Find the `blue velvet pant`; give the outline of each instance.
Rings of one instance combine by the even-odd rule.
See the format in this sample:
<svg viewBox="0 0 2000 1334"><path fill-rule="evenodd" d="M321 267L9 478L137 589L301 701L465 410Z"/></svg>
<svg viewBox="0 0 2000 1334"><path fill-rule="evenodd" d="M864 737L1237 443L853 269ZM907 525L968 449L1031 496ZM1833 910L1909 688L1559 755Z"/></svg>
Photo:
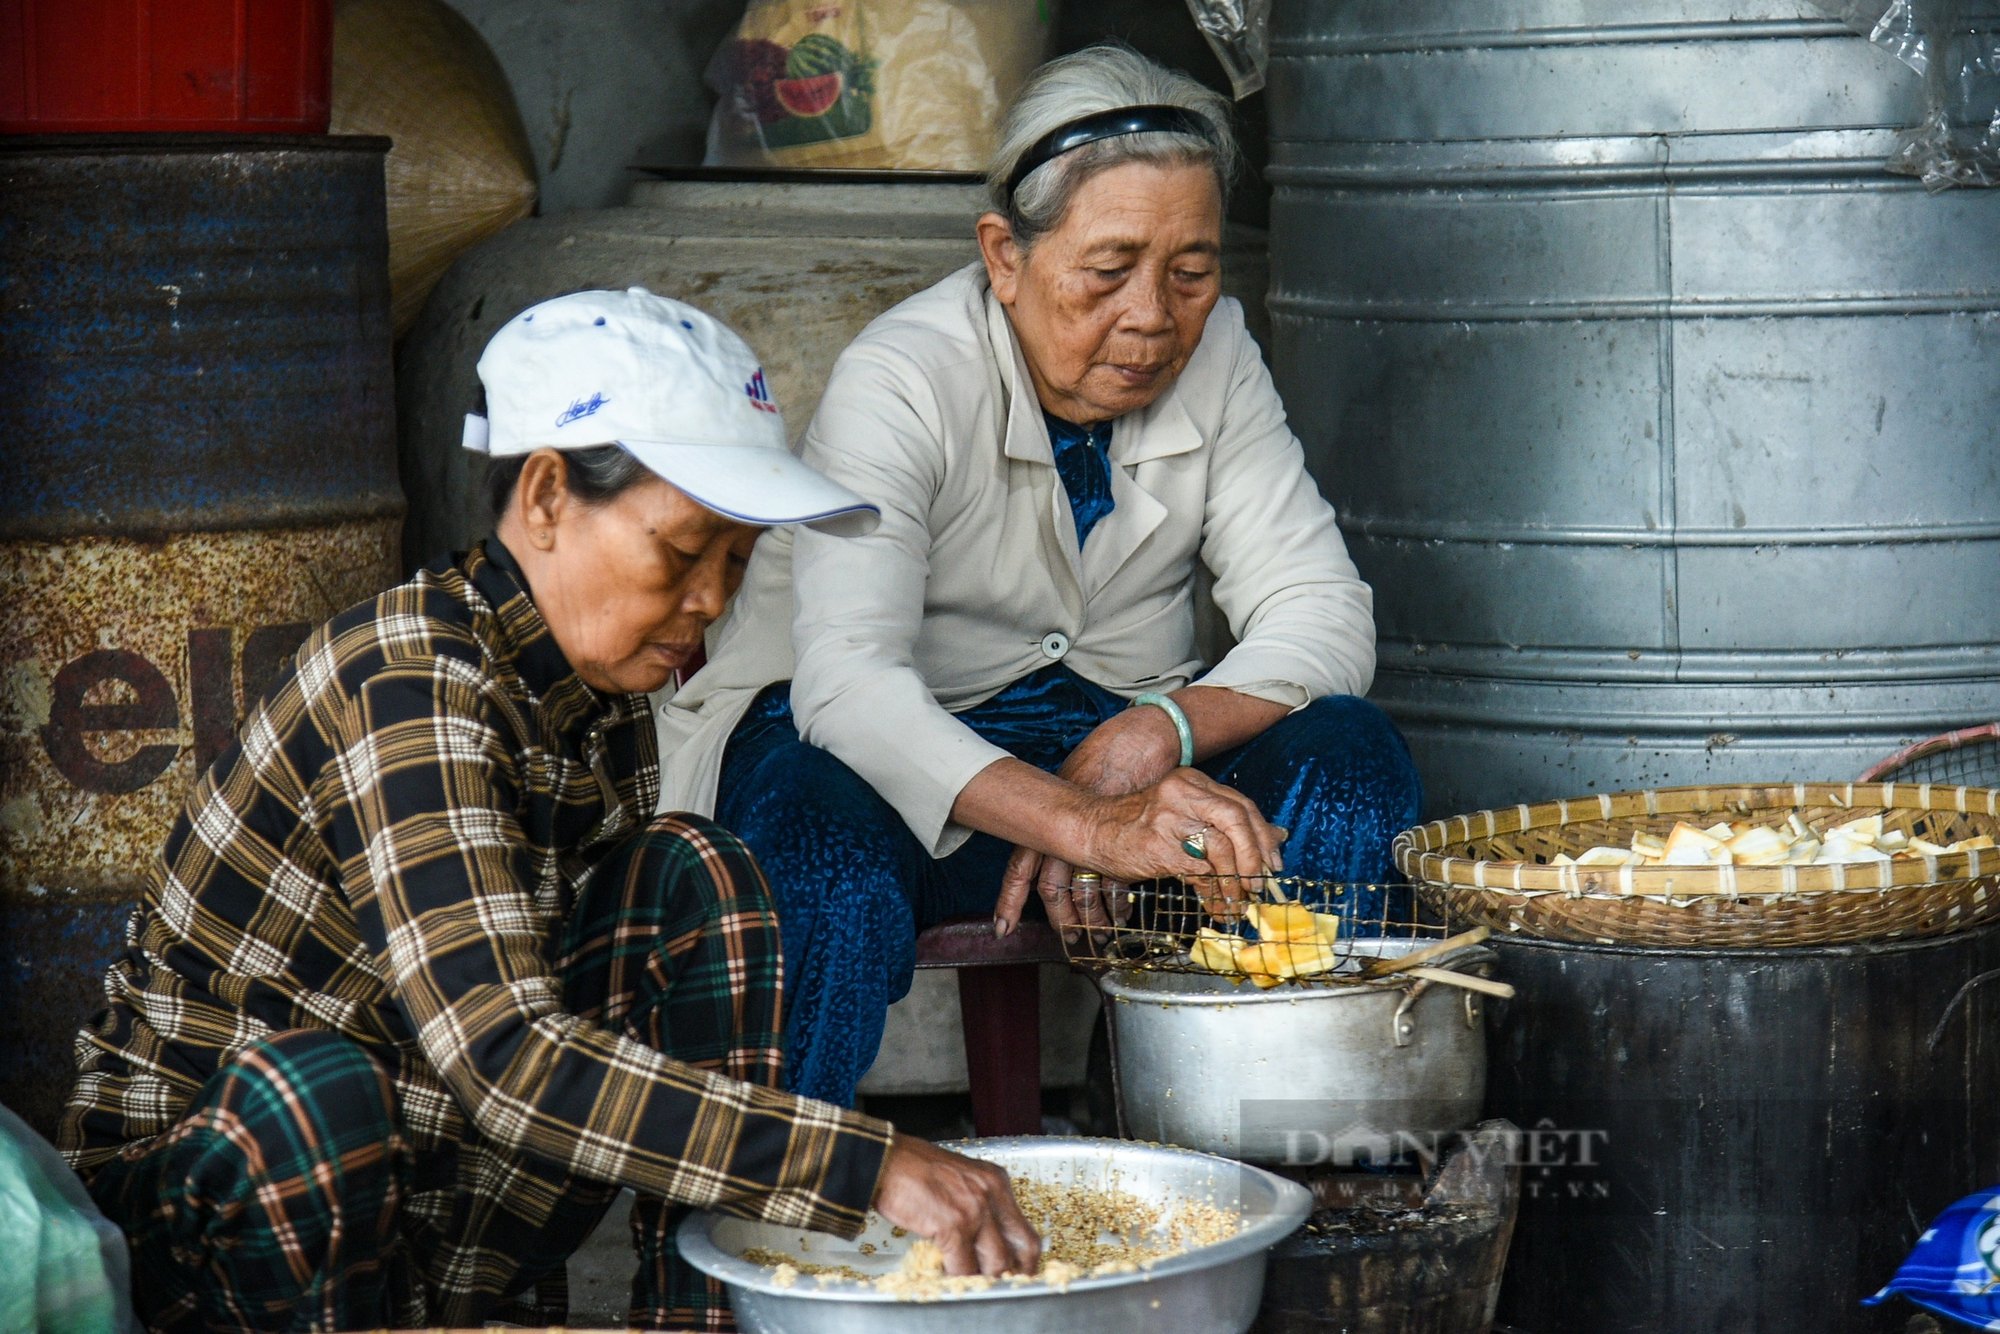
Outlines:
<svg viewBox="0 0 2000 1334"><path fill-rule="evenodd" d="M977 832L953 855L934 860L892 807L841 760L799 739L789 709L789 682L761 694L731 739L722 767L716 819L750 847L770 883L778 907L787 996L785 1081L796 1092L849 1105L880 1044L887 1007L911 987L916 933L949 918L992 912L1010 845ZM1378 708L1353 696L1321 698L1244 745L1201 764L1203 771L1250 797L1268 820L1291 831L1283 852L1288 872L1331 880L1374 883L1395 879L1388 854L1393 835L1418 821L1420 783L1400 734ZM957 718L1022 760L1053 772L1097 725L1127 706L1123 699L1057 665L1028 678ZM1355 901L1347 909L1363 918L1381 913L1380 902Z"/></svg>

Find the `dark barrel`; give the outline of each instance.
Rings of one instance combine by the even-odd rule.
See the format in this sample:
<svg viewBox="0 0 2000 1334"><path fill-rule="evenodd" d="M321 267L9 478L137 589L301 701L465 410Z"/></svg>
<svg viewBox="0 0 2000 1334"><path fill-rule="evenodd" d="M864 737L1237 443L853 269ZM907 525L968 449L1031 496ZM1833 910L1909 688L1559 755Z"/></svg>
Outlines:
<svg viewBox="0 0 2000 1334"><path fill-rule="evenodd" d="M8 503L0 513L0 1014L0 1100L46 1131L68 1087L73 1033L100 1002L100 977L193 776L229 742L237 720L312 625L395 580L402 501L396 477L381 138L183 138L0 139L0 473Z"/></svg>
<svg viewBox="0 0 2000 1334"><path fill-rule="evenodd" d="M1521 1207L1501 1296L1501 1321L1530 1334L1638 1334L1642 1332L1884 1334L1902 1330L1910 1309L1860 1307L1892 1274L1930 1218L1958 1197L2000 1180L2000 981L1974 987L1953 1006L1966 982L2000 965L2000 927L1927 941L1790 950L1674 951L1500 940L1497 972L1519 988L1517 999L1490 1008L1493 1046L1487 1110L1524 1128Z"/></svg>

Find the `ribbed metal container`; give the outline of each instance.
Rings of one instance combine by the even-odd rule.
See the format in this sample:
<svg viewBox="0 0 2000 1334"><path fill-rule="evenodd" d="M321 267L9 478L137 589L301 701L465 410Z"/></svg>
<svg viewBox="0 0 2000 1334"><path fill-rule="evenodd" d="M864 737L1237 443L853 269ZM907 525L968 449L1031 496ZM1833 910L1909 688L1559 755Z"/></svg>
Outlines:
<svg viewBox="0 0 2000 1334"><path fill-rule="evenodd" d="M388 140L353 138L147 138L0 141L0 472L9 502L0 516L0 1012L0 1100L46 1132L73 1076L72 1035L101 1000L100 977L191 781L230 741L237 721L313 624L395 581L402 500L396 484L382 168Z"/></svg>
<svg viewBox="0 0 2000 1334"><path fill-rule="evenodd" d="M1881 170L1899 129L1922 116L1918 75L1802 0L1515 0L1473 7L1445 0L1299 0L1274 12L1271 117L1273 363L1293 421L1376 597L1382 654L1374 694L1406 732L1436 814L1607 790L1727 780L1849 778L1906 739L2000 715L2000 452L2000 191L1926 192Z"/></svg>
<svg viewBox="0 0 2000 1334"><path fill-rule="evenodd" d="M837 355L878 314L978 258L973 229L985 195L973 177L919 173L797 173L791 178L734 180L708 175L639 182L627 206L522 221L459 259L436 289L398 352L402 476L412 500L406 555L414 562L478 539L490 528L480 461L460 448L463 419L478 386L476 363L487 339L512 315L535 302L584 288L640 286L699 306L739 331L760 356L794 439L807 427ZM1243 300L1252 333L1263 335L1262 298L1267 282L1263 233L1231 227L1225 249L1225 290Z"/></svg>

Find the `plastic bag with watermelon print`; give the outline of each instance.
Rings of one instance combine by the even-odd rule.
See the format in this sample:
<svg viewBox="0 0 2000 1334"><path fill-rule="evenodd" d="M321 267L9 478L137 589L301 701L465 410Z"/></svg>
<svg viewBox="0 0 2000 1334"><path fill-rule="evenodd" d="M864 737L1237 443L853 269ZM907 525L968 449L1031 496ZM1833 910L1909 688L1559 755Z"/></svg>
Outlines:
<svg viewBox="0 0 2000 1334"><path fill-rule="evenodd" d="M1989 1189L1968 1196L1951 1205L1931 1223L1888 1285L1862 1304L1877 1305L1897 1294L1932 1312L1980 1330L2000 1331L2000 1189Z"/></svg>
<svg viewBox="0 0 2000 1334"><path fill-rule="evenodd" d="M743 18L710 67L709 80L720 96L709 130L706 165L754 168L926 169L984 171L1001 110L1046 52L1054 6L1046 0L751 0Z"/></svg>

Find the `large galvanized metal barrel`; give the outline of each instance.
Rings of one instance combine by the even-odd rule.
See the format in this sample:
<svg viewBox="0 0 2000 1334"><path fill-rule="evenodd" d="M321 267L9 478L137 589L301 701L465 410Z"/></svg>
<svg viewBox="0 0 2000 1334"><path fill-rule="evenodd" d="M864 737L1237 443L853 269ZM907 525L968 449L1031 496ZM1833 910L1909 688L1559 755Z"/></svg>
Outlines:
<svg viewBox="0 0 2000 1334"><path fill-rule="evenodd" d="M8 505L0 513L0 971L0 1100L47 1132L73 1075L72 1036L101 1000L101 977L192 778L228 744L238 719L312 625L394 581L402 504L395 474L382 165L387 139L150 139L0 142L0 424Z"/></svg>
<svg viewBox="0 0 2000 1334"><path fill-rule="evenodd" d="M1273 364L1289 410L1375 596L1382 651L1374 695L1404 728L1438 813L1607 790L1714 781L1849 778L1905 740L2000 713L2000 471L2000 191L1935 194L1882 168L1900 129L1922 118L1922 80L1910 69L1804 0L1299 0L1274 11L1271 89Z"/></svg>
<svg viewBox="0 0 2000 1334"><path fill-rule="evenodd" d="M1487 1007L1493 1045L1487 1112L1521 1127L1522 1201L1499 1303L1502 1322L1533 1334L1654 1334L1658 1331L1896 1333L1911 1315L1899 1302L1873 1311L1858 1304L1890 1278L1928 1221L1952 1201L2000 1177L2000 980L1965 984L2000 967L2000 927L1908 943L1781 950L1652 950L1496 939L1516 999Z"/></svg>
<svg viewBox="0 0 2000 1334"><path fill-rule="evenodd" d="M794 439L805 431L837 355L876 315L978 258L972 226L983 207L983 189L969 176L886 173L875 179L814 179L810 172L742 180L695 172L689 178L641 181L625 207L522 221L461 258L437 288L397 354L403 479L412 504L405 555L413 563L478 540L490 528L478 460L460 448L462 422L478 384L475 364L486 341L508 317L537 301L583 288L641 286L697 305L738 330L759 354ZM1263 232L1231 227L1224 257L1225 290L1243 300L1252 331L1261 336L1267 274Z"/></svg>

